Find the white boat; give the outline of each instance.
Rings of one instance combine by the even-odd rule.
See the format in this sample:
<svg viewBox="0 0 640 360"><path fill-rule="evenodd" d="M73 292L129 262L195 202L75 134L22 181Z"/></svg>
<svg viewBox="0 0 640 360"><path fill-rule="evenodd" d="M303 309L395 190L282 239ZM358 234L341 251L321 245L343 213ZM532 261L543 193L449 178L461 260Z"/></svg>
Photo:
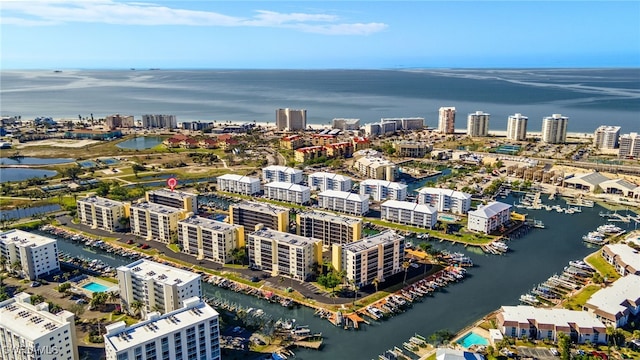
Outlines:
<svg viewBox="0 0 640 360"><path fill-rule="evenodd" d="M583 241L591 243L600 244L604 242L604 236L603 234L596 231L592 231L582 237Z"/></svg>
<svg viewBox="0 0 640 360"><path fill-rule="evenodd" d="M525 294L520 296L520 301L527 304L539 304L540 302L534 295L530 294Z"/></svg>
<svg viewBox="0 0 640 360"><path fill-rule="evenodd" d="M575 261L570 261L569 264L570 265L580 269L591 271L593 271L593 269L590 265L585 262L581 260L577 260Z"/></svg>
<svg viewBox="0 0 640 360"><path fill-rule="evenodd" d="M607 225L602 225L597 228L597 230L599 233L606 234L611 234L621 232L622 230L621 228L612 224L605 224Z"/></svg>

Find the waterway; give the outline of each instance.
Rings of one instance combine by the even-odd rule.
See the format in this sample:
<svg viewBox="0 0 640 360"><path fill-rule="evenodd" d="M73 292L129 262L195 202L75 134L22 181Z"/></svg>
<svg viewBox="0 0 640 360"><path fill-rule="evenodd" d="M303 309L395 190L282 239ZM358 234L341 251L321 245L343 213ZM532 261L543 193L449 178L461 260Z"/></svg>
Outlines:
<svg viewBox="0 0 640 360"><path fill-rule="evenodd" d="M458 245L448 243L432 242L435 248L464 252L471 256L476 265L468 271L469 276L461 283L451 285L442 292L437 292L433 298L425 298L423 302L414 304L408 312L382 322L365 325L358 331L348 331L337 328L327 321L314 317L312 310L305 308L291 310L248 296L221 289L208 284L203 284L204 295L220 297L247 307L260 308L274 318L295 318L299 324L308 324L313 332L322 332L325 339L323 351L296 350L297 359L313 360L318 359L372 359L393 346L400 346L416 333L427 336L440 329L446 329L456 332L503 305L514 305L518 303L519 296L529 291L535 285L544 281L555 273L560 273L570 260L580 259L597 249L588 247L581 240L582 235L607 222L598 212L607 210L597 205L593 208L583 208L582 213L566 214L541 210L526 210L528 216L544 222L546 229L534 229L524 237L508 242L512 251L502 256L489 255ZM113 266L121 265L129 261L112 255L88 250L62 240L59 246L61 251L100 259ZM545 196L544 203L551 205L558 204L565 205L563 200L548 201ZM512 196L499 200L511 204L518 200ZM633 224L616 223L616 225L632 230Z"/></svg>
<svg viewBox="0 0 640 360"><path fill-rule="evenodd" d="M49 165L70 163L76 161L71 158L49 158L27 157L22 157L10 158L2 157L0 160L0 165Z"/></svg>
<svg viewBox="0 0 640 360"><path fill-rule="evenodd" d="M0 219L20 219L30 217L36 215L43 214L47 213L61 210L60 205L54 204L50 204L44 206L30 207L20 208L9 210L3 210L0 213Z"/></svg>
<svg viewBox="0 0 640 360"><path fill-rule="evenodd" d="M32 178L49 178L53 177L59 173L53 170L22 168L2 168L0 171L0 183L6 182L23 181Z"/></svg>
<svg viewBox="0 0 640 360"><path fill-rule="evenodd" d="M137 137L117 144L116 146L123 149L142 150L152 148L162 143L163 139L162 137L154 136L143 136L141 137Z"/></svg>

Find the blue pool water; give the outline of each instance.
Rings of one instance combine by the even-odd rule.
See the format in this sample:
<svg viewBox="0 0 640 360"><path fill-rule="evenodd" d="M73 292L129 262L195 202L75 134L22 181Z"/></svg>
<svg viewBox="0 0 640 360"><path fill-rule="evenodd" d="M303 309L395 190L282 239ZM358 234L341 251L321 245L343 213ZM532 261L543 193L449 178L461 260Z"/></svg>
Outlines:
<svg viewBox="0 0 640 360"><path fill-rule="evenodd" d="M456 221L456 218L452 216L445 215L441 215L439 218L442 220L450 222L452 222Z"/></svg>
<svg viewBox="0 0 640 360"><path fill-rule="evenodd" d="M108 287L98 283L92 282L90 282L82 287L82 288L95 293L100 292L104 292L109 289L108 288Z"/></svg>
<svg viewBox="0 0 640 360"><path fill-rule="evenodd" d="M471 332L467 334L462 338L457 341L457 343L461 345L465 348L468 348L474 345L489 345L489 341L485 338L473 332Z"/></svg>

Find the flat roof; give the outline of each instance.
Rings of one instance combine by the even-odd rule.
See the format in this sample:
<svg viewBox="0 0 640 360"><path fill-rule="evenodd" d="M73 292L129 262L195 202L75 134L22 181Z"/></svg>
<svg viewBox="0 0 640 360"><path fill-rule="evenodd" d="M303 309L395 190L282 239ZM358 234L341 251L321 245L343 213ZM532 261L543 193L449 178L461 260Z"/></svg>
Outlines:
<svg viewBox="0 0 640 360"><path fill-rule="evenodd" d="M277 188L299 192L310 191L310 187L302 185L292 183L275 181L275 182L268 183L264 185L265 188L269 187L270 188Z"/></svg>
<svg viewBox="0 0 640 360"><path fill-rule="evenodd" d="M253 201L243 201L236 204L232 204L231 207L236 208L241 208L243 209L276 215L289 210L289 209L281 206L275 205L269 203L265 203Z"/></svg>
<svg viewBox="0 0 640 360"><path fill-rule="evenodd" d="M368 250L379 245L389 244L395 242L393 241L404 239L404 237L396 233L392 230L386 230L377 234L360 240L343 245L343 251L357 252L356 253Z"/></svg>
<svg viewBox="0 0 640 360"><path fill-rule="evenodd" d="M306 237L284 232L282 232L266 228L264 228L249 234L249 236L275 240L280 243L285 243L291 245L302 246L306 246L314 244L321 241L321 240L309 237Z"/></svg>
<svg viewBox="0 0 640 360"><path fill-rule="evenodd" d="M264 166L263 171L278 171L290 173L302 173L302 170L295 169L293 168L280 165L271 165L266 167L265 168Z"/></svg>
<svg viewBox="0 0 640 360"><path fill-rule="evenodd" d="M348 181L352 180L351 178L343 175L333 173L325 172L316 172L309 175L309 178L317 178L315 177L322 178L328 178L337 181Z"/></svg>
<svg viewBox="0 0 640 360"><path fill-rule="evenodd" d="M35 340L70 323L67 319L71 318L73 314L65 310L62 311L58 314L51 314L48 310L48 304L44 303L34 306L29 303L31 295L23 292L4 302L0 303L0 323L4 327L26 339Z"/></svg>
<svg viewBox="0 0 640 360"><path fill-rule="evenodd" d="M640 253L628 245L623 243L616 244L608 244L604 247L615 254L625 264L632 267L637 270L640 270Z"/></svg>
<svg viewBox="0 0 640 360"><path fill-rule="evenodd" d="M146 192L150 195L154 195L172 198L175 199L180 199L180 200L191 197L197 197L197 195L196 194L183 191L175 190L174 191L167 189L159 189L155 190L148 191Z"/></svg>
<svg viewBox="0 0 640 360"><path fill-rule="evenodd" d="M144 259L142 259L129 264L118 267L118 271L127 271L132 273L132 275L145 280L153 279L155 282L162 283L169 285L192 282L190 281L201 278L202 276L193 272L162 264Z"/></svg>
<svg viewBox="0 0 640 360"><path fill-rule="evenodd" d="M137 208L163 214L170 214L179 213L183 211L182 209L172 207L155 203L144 201L146 202L142 202L135 204L131 204L131 209Z"/></svg>
<svg viewBox="0 0 640 360"><path fill-rule="evenodd" d="M559 327L570 327L570 322L581 328L593 328L606 329L605 325L599 320L591 314L585 311L579 311L555 308L538 308L531 306L519 305L517 306L502 306L501 309L505 322L517 322L520 324L529 324L530 320L535 321L539 324L547 324Z"/></svg>
<svg viewBox="0 0 640 360"><path fill-rule="evenodd" d="M234 225L224 222L218 221L211 219L203 217L197 216L192 216L185 219L177 222L179 223L187 224L191 225L200 226L207 229L216 230L223 230L236 229L242 227L238 225Z"/></svg>
<svg viewBox="0 0 640 360"><path fill-rule="evenodd" d="M489 218L503 211L509 209L513 206L500 202L495 201L476 209L478 210L469 211L468 216L476 216L484 218Z"/></svg>
<svg viewBox="0 0 640 360"><path fill-rule="evenodd" d="M96 206L105 207L124 206L124 203L114 200L102 197L94 196L90 196L77 200L81 202L82 202L95 204Z"/></svg>
<svg viewBox="0 0 640 360"><path fill-rule="evenodd" d="M325 196L335 198L339 198L347 200L361 202L368 201L369 197L368 195L362 195L344 191L329 190L325 190L325 191L318 193L318 196Z"/></svg>
<svg viewBox="0 0 640 360"><path fill-rule="evenodd" d="M467 193L462 192L449 189L430 187L425 187L418 190L418 194L435 194L440 195L440 194L451 197L461 199L471 199L472 195Z"/></svg>
<svg viewBox="0 0 640 360"><path fill-rule="evenodd" d="M0 242L7 244L13 243L19 247L23 247L40 246L47 245L53 243L57 243L56 239L45 236L24 231L22 230L14 229L0 233Z"/></svg>
<svg viewBox="0 0 640 360"><path fill-rule="evenodd" d="M606 313L614 315L621 314L626 310L633 307L640 306L640 275L629 274L615 281L612 285L602 289L593 294L587 301L585 306L594 308Z"/></svg>
<svg viewBox="0 0 640 360"><path fill-rule="evenodd" d="M381 204L382 207L387 207L403 209L418 212L420 213L433 214L437 213L437 209L428 205L424 204L417 204L412 202L404 201L392 200L388 200Z"/></svg>
<svg viewBox="0 0 640 360"><path fill-rule="evenodd" d="M260 182L260 179L258 178L228 173L230 174L225 174L218 177L218 179L228 180L232 181L236 181L246 183L251 183Z"/></svg>
<svg viewBox="0 0 640 360"><path fill-rule="evenodd" d="M322 220L345 224L350 225L360 223L363 221L361 219L347 216L318 211L305 211L298 214L302 217L307 217Z"/></svg>
<svg viewBox="0 0 640 360"><path fill-rule="evenodd" d="M394 189L401 189L406 188L409 186L408 185L397 182L387 181L388 180L372 179L367 179L360 182L360 185L372 185L383 186Z"/></svg>

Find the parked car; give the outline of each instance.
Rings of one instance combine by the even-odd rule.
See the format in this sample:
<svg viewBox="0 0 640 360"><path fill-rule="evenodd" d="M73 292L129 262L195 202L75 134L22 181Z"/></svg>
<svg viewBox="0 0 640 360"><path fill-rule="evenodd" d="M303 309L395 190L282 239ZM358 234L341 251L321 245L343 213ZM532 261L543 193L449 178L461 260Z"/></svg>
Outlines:
<svg viewBox="0 0 640 360"><path fill-rule="evenodd" d="M38 287L42 285L39 282L35 281L31 283L30 286L31 287Z"/></svg>

